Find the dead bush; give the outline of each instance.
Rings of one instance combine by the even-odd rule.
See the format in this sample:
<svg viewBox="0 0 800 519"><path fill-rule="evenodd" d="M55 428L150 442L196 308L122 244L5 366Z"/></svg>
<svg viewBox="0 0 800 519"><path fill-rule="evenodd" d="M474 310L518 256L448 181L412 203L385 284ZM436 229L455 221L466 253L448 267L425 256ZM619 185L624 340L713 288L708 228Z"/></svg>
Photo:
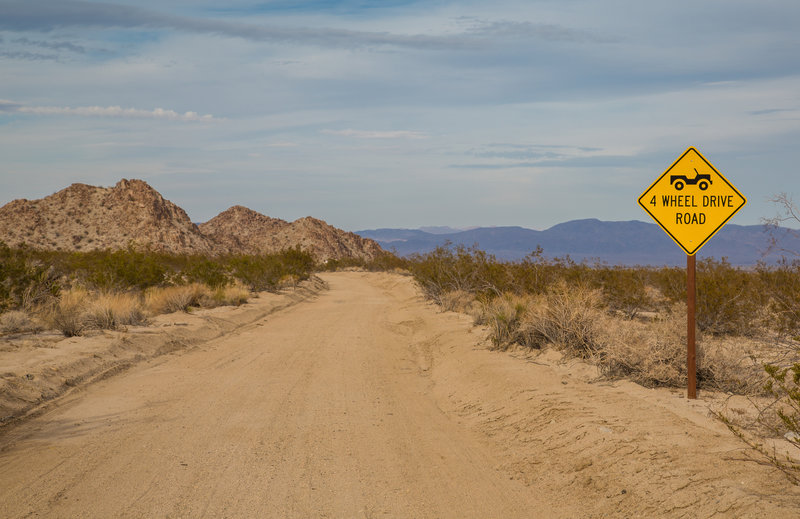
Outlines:
<svg viewBox="0 0 800 519"><path fill-rule="evenodd" d="M251 295L249 288L240 283L235 283L234 285L221 287L203 296L200 301L201 306L208 308L219 306L228 305L238 306L247 302Z"/></svg>
<svg viewBox="0 0 800 519"><path fill-rule="evenodd" d="M188 311L190 307L199 307L203 299L212 297L211 290L206 286L199 283L193 283L186 285L163 287L156 287L148 289L145 295L145 306L150 313L154 315L182 311Z"/></svg>
<svg viewBox="0 0 800 519"><path fill-rule="evenodd" d="M512 344L520 341L520 326L523 318L528 308L528 300L519 296L507 293L493 300L486 305L485 318L490 330L490 339L495 349L505 350Z"/></svg>
<svg viewBox="0 0 800 519"><path fill-rule="evenodd" d="M454 290L442 293L439 298L439 302L444 311L464 312L464 314L470 305L475 302L475 296L470 292L463 290Z"/></svg>
<svg viewBox="0 0 800 519"><path fill-rule="evenodd" d="M88 327L100 329L115 329L121 326L146 324L146 318L141 295L133 293L100 293L93 296L91 302L87 305L86 314L86 320Z"/></svg>
<svg viewBox="0 0 800 519"><path fill-rule="evenodd" d="M758 352L754 352L747 340L740 337L708 337L699 345L698 366L697 378L699 387L713 389L735 394L750 395L761 394L768 379Z"/></svg>
<svg viewBox="0 0 800 519"><path fill-rule="evenodd" d="M680 303L672 306L668 312L650 322L643 322L614 319L606 324L608 339L599 361L601 372L609 378L627 378L645 387L685 387L688 377L686 364L687 346L686 305ZM765 380L763 371L743 339L715 337L711 335L698 335L696 353L698 387L742 394L752 394L760 392Z"/></svg>
<svg viewBox="0 0 800 519"><path fill-rule="evenodd" d="M61 331L64 336L69 337L81 335L87 327L86 311L88 302L89 295L85 290L78 288L74 288L66 291L62 291L60 297L47 308L43 312L45 322L54 329Z"/></svg>
<svg viewBox="0 0 800 519"><path fill-rule="evenodd" d="M589 289L580 285L571 286L564 282L559 282L552 286L540 303L530 306L523 316L519 331L521 343L533 348L540 348L550 343L568 355L584 358L597 357L607 344L607 335L604 326L607 316L601 305L602 300L600 291Z"/></svg>
<svg viewBox="0 0 800 519"><path fill-rule="evenodd" d="M281 290L289 288L295 288L301 280L300 277L292 274L287 274L280 277L277 282L277 289Z"/></svg>
<svg viewBox="0 0 800 519"><path fill-rule="evenodd" d="M685 385L687 380L686 361L686 307L682 304L675 304L668 313L649 322L627 321L620 321L609 327L610 337L606 344L599 365L602 373L609 378L628 378L647 387Z"/></svg>
<svg viewBox="0 0 800 519"><path fill-rule="evenodd" d="M15 333L34 332L41 331L41 325L32 320L26 312L22 311L10 311L0 315L0 333Z"/></svg>

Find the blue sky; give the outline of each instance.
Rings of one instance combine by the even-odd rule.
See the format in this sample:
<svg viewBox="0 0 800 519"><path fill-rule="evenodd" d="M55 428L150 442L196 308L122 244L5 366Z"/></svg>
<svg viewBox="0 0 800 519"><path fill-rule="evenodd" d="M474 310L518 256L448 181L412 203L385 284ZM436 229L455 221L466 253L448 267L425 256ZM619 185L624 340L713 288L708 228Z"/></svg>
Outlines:
<svg viewBox="0 0 800 519"><path fill-rule="evenodd" d="M731 222L754 225L777 211L767 199L783 191L800 198L800 30L800 3L793 0L740 1L730 0L651 2L613 0L471 1L227 1L183 0L92 2L65 0L0 1L0 205L17 198L42 198L74 182L110 186L123 178L142 178L201 222L237 203L289 221L309 214L348 230L384 227L519 225L540 230L571 219L649 220L635 200L688 146L696 146L748 199L748 204Z"/></svg>

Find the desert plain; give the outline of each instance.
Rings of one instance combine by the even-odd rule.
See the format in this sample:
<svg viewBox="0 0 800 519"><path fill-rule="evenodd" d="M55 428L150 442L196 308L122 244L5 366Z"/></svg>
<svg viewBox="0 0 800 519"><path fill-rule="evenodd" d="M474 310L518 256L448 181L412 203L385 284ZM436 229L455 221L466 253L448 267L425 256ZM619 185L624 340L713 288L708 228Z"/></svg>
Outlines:
<svg viewBox="0 0 800 519"><path fill-rule="evenodd" d="M25 415L7 422L0 432L0 506L4 517L365 517L796 517L800 512L800 489L709 414L713 394L691 401L678 389L648 389L629 382L603 380L592 365L563 358L553 350L500 352L487 349L486 331L464 314L445 312L425 299L409 275L350 271L326 273L294 290L262 295L244 305L157 316L150 325L71 338L2 339L0 371L45 384L49 376L73 379L70 391L29 408ZM3 405L14 391L6 385Z"/></svg>

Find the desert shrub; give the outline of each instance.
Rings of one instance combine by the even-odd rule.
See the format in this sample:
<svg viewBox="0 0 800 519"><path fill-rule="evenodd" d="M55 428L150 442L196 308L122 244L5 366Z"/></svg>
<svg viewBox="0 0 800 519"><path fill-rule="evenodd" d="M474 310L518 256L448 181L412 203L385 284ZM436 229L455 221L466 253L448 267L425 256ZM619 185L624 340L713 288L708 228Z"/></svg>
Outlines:
<svg viewBox="0 0 800 519"><path fill-rule="evenodd" d="M602 373L609 378L627 378L647 387L686 385L687 380L686 359L686 305L678 302L667 312L650 322L626 321L617 323L613 328L613 335L606 343L599 364ZM700 349L698 347L698 365L702 365Z"/></svg>
<svg viewBox="0 0 800 519"><path fill-rule="evenodd" d="M377 255L371 261L367 261L365 267L367 270L374 271L398 271L407 270L409 266L409 260L400 257L395 254L388 252L384 252Z"/></svg>
<svg viewBox="0 0 800 519"><path fill-rule="evenodd" d="M747 342L731 337L719 337L711 336L701 342L699 346L697 378L699 387L737 394L752 395L760 395L764 393L764 386L767 380L762 363L758 360L759 352L751 351L743 346Z"/></svg>
<svg viewBox="0 0 800 519"><path fill-rule="evenodd" d="M541 294L545 293L547 289L558 277L558 266L544 258L542 248L537 246L537 248L520 261L507 263L505 267L508 271L512 286L511 289L518 293L533 294Z"/></svg>
<svg viewBox="0 0 800 519"><path fill-rule="evenodd" d="M187 264L182 270L182 277L189 283L196 282L204 284L212 288L217 288L225 286L231 282L227 267L220 262L212 259L200 256L187 258Z"/></svg>
<svg viewBox="0 0 800 519"><path fill-rule="evenodd" d="M696 321L699 330L715 334L727 334L752 335L759 330L759 317L767 303L755 273L732 267L725 259L719 260L708 258L697 262L697 296Z"/></svg>
<svg viewBox="0 0 800 519"><path fill-rule="evenodd" d="M362 258L332 258L325 261L319 266L320 270L328 271L332 272L351 268L366 269L368 262Z"/></svg>
<svg viewBox="0 0 800 519"><path fill-rule="evenodd" d="M734 267L725 259L706 258L697 261L696 281L697 285L696 310L696 321L699 330L718 335L723 334L753 335L769 322L764 310L768 307L768 292L765 288L763 278L768 278L772 269L763 266L760 272L746 270ZM673 303L686 300L686 269L665 267L653 273L651 278L665 298Z"/></svg>
<svg viewBox="0 0 800 519"><path fill-rule="evenodd" d="M152 315L183 311L187 311L192 307L199 307L204 299L213 297L211 290L204 285L197 283L193 283L188 285L184 285L164 287L152 287L145 292L145 307Z"/></svg>
<svg viewBox="0 0 800 519"><path fill-rule="evenodd" d="M574 262L569 257L546 259L540 247L522 261L502 262L473 248L446 246L410 259L409 269L426 295L447 309L466 311L473 315L476 324L487 324L493 348L505 348L514 341L535 349L551 344L571 355L592 359L606 376L614 378L626 377L646 386L686 386L686 270L679 267L615 267ZM750 270L732 267L726 260L708 259L697 261L697 321L699 332L697 345L698 387L747 394L759 393L764 377L754 353L746 351L735 337L777 332L785 337L800 337L800 261ZM632 319L647 309L648 322Z"/></svg>
<svg viewBox="0 0 800 519"><path fill-rule="evenodd" d="M571 286L563 280L552 286L540 304L534 305L523 316L520 328L522 343L530 347L540 348L550 343L569 355L584 358L596 357L602 352L608 339L603 326L606 317L602 305L601 293L597 290L591 289L584 286Z"/></svg>
<svg viewBox="0 0 800 519"><path fill-rule="evenodd" d="M528 308L528 300L512 294L507 293L492 300L486 305L485 318L490 330L489 337L494 347L498 349L507 349L511 344L521 342L520 327L524 316Z"/></svg>
<svg viewBox="0 0 800 519"><path fill-rule="evenodd" d="M407 270L410 263L408 259L402 258L393 253L384 251L378 254L371 260L367 260L362 258L349 258L329 259L322 263L318 268L325 271L334 271L352 268L363 269L369 271L390 271Z"/></svg>
<svg viewBox="0 0 800 519"><path fill-rule="evenodd" d="M36 259L33 255L33 251L23 248L13 250L0 240L0 311L10 308L30 307L35 303L39 303L58 294L59 286L53 271L47 264Z"/></svg>
<svg viewBox="0 0 800 519"><path fill-rule="evenodd" d="M86 311L89 295L84 289L74 288L66 291L62 291L58 300L52 303L49 308L44 310L44 318L47 324L52 328L60 331L64 336L69 337L81 335L87 327Z"/></svg>
<svg viewBox="0 0 800 519"><path fill-rule="evenodd" d="M143 289L163 283L168 273L167 256L147 249L141 250L131 246L126 249L113 251L104 250L81 253L72 253L68 259L68 266L87 284L102 290L125 290L131 288Z"/></svg>
<svg viewBox="0 0 800 519"><path fill-rule="evenodd" d="M654 271L650 277L650 281L658 290L670 304L681 302L685 302L687 298L687 286L686 269L678 267L663 267Z"/></svg>
<svg viewBox="0 0 800 519"><path fill-rule="evenodd" d="M101 329L115 329L121 326L145 324L147 320L145 315L144 304L140 295L136 293L99 293L93 295L85 310L85 318L87 327Z"/></svg>
<svg viewBox="0 0 800 519"><path fill-rule="evenodd" d="M654 309L654 301L648 288L648 269L642 268L631 268L600 266L594 268L592 284L602 290L604 303L612 310L620 312L628 318L633 318L642 310Z"/></svg>
<svg viewBox="0 0 800 519"><path fill-rule="evenodd" d="M40 331L41 327L38 323L34 322L25 311L11 310L0 315L0 333L16 333L36 331Z"/></svg>
<svg viewBox="0 0 800 519"><path fill-rule="evenodd" d="M768 300L768 306L772 317L774 321L773 326L777 331L790 336L800 336L800 262L795 261L790 263L784 260L777 266L770 268L763 265L758 266L758 274L765 294Z"/></svg>
<svg viewBox="0 0 800 519"><path fill-rule="evenodd" d="M34 310L42 306L46 305L54 299L58 297L61 287L61 283L59 276L54 268L52 266L44 268L34 266L35 270L29 278L29 282L24 286L20 303L21 307L27 310ZM33 260L36 264L38 260Z"/></svg>
<svg viewBox="0 0 800 519"><path fill-rule="evenodd" d="M686 301L686 270L679 267L621 267L575 263L569 257L546 259L540 247L521 261L503 262L474 248L447 246L410 258L408 267L426 296L441 304L450 305L449 292L467 292L486 303L503 292L524 295L546 294L558 283L601 290L603 306L631 319L641 312L668 312L671 305ZM696 321L699 330L716 336L729 335L755 336L767 330L790 336L800 336L800 261L769 267L763 265L751 270L734 267L724 259L707 258L697 261L697 278Z"/></svg>
<svg viewBox="0 0 800 519"><path fill-rule="evenodd" d="M234 283L233 285L216 288L212 293L210 301L202 301L203 306L210 307L214 306L229 305L239 306L247 302L251 294L250 290L245 286L240 283Z"/></svg>
<svg viewBox="0 0 800 519"><path fill-rule="evenodd" d="M773 406L774 411L784 428L774 431L780 434L788 432L785 436L796 448L800 449L800 363L795 363L787 367L782 367L772 364L765 364L764 369L769 378L765 388L769 394L773 396L779 405Z"/></svg>
<svg viewBox="0 0 800 519"><path fill-rule="evenodd" d="M278 281L283 274L280 263L277 259L265 256L260 257L248 256L238 256L229 259L233 276L247 285L254 291L271 290L275 290L277 286Z"/></svg>
<svg viewBox="0 0 800 519"><path fill-rule="evenodd" d="M294 276L298 281L308 279L315 266L313 255L296 248L294 249L287 249L279 253L256 256L231 256L227 260L232 275L254 291L269 290L276 290L282 277L289 275Z"/></svg>
<svg viewBox="0 0 800 519"><path fill-rule="evenodd" d="M766 363L763 368L768 378L764 388L773 400L765 404L752 402L758 414L754 422L742 424L740 420L723 411L716 410L712 413L725 424L739 438L762 455L771 463L785 474L792 483L800 486L800 464L797 460L797 454L800 449L800 362L786 366ZM779 456L774 449L766 446L763 439L771 434L782 436L795 448L795 456Z"/></svg>
<svg viewBox="0 0 800 519"><path fill-rule="evenodd" d="M308 252L304 251L298 247L287 249L272 255L280 264L284 274L293 275L299 280L305 280L310 277L310 273L314 271L316 265L313 256Z"/></svg>
<svg viewBox="0 0 800 519"><path fill-rule="evenodd" d="M468 309L476 302L475 296L471 293L463 290L455 290L442 293L440 297L440 303L443 310L447 311L464 312L468 313Z"/></svg>
<svg viewBox="0 0 800 519"><path fill-rule="evenodd" d="M462 245L454 247L449 244L441 246L426 254L413 256L410 268L416 280L426 295L437 301L443 293L460 290L474 293L478 295L499 295L509 287L508 272L502 263L498 262L494 256L485 253L475 247L467 248Z"/></svg>
<svg viewBox="0 0 800 519"><path fill-rule="evenodd" d="M276 284L276 288L281 289L292 288L297 286L300 281L298 277L294 275L290 274L285 274L279 279Z"/></svg>

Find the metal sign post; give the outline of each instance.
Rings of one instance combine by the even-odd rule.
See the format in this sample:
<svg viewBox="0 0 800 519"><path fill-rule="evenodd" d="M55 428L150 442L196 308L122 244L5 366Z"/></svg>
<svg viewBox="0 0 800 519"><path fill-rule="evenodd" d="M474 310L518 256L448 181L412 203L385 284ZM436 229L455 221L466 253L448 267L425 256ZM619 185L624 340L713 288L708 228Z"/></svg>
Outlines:
<svg viewBox="0 0 800 519"><path fill-rule="evenodd" d="M696 399L696 357L695 332L696 328L695 324L696 310L696 255L687 255L687 397L690 399Z"/></svg>
<svg viewBox="0 0 800 519"><path fill-rule="evenodd" d="M737 211L746 204L746 199L714 166L693 147L689 147L638 199L638 203L687 254L687 348L688 398L696 399L696 361L695 338L696 285L696 252L718 231L722 228Z"/></svg>

